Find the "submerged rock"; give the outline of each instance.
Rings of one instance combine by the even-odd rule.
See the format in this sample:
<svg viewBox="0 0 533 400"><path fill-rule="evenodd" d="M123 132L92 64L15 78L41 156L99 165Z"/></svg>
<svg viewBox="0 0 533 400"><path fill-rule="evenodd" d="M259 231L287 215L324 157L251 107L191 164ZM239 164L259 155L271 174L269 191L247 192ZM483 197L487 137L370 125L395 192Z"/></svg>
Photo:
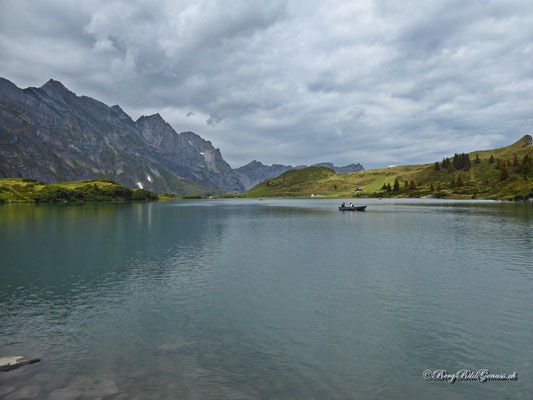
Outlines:
<svg viewBox="0 0 533 400"><path fill-rule="evenodd" d="M20 356L11 356L9 357L0 357L0 371L9 371L21 367L25 365L36 363L41 360L38 358L27 358Z"/></svg>

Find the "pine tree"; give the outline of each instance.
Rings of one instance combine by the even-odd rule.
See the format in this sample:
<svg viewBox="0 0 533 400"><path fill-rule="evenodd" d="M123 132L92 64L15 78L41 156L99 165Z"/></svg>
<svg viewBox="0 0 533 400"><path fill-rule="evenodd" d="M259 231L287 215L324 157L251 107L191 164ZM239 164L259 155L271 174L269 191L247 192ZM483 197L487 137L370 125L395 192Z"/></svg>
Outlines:
<svg viewBox="0 0 533 400"><path fill-rule="evenodd" d="M494 163L494 157L495 156L491 155L488 161L490 163Z"/></svg>
<svg viewBox="0 0 533 400"><path fill-rule="evenodd" d="M434 185L432 183L430 186L430 191L433 192L435 191Z"/></svg>
<svg viewBox="0 0 533 400"><path fill-rule="evenodd" d="M499 180L502 181L503 181L509 178L509 174L507 168L505 164L504 163L501 167L499 176Z"/></svg>
<svg viewBox="0 0 533 400"><path fill-rule="evenodd" d="M522 160L521 171L522 174L525 179L528 179L529 175L531 172L532 167L532 163L530 159L528 154L526 154Z"/></svg>
<svg viewBox="0 0 533 400"><path fill-rule="evenodd" d="M466 171L470 169L471 167L471 162L468 154L465 154L464 165L464 170Z"/></svg>
<svg viewBox="0 0 533 400"><path fill-rule="evenodd" d="M405 180L404 185L405 188L408 188L409 184L407 180Z"/></svg>
<svg viewBox="0 0 533 400"><path fill-rule="evenodd" d="M386 183L384 183L381 189L382 190L387 190L387 186Z"/></svg>
<svg viewBox="0 0 533 400"><path fill-rule="evenodd" d="M435 162L434 169L436 171L440 170L441 168L439 162Z"/></svg>
<svg viewBox="0 0 533 400"><path fill-rule="evenodd" d="M495 168L498 170L502 169L501 168L501 163L499 157L496 162L496 164Z"/></svg>
<svg viewBox="0 0 533 400"><path fill-rule="evenodd" d="M441 191L442 189L441 185L439 184L441 183L438 183L436 189L437 191Z"/></svg>
<svg viewBox="0 0 533 400"><path fill-rule="evenodd" d="M409 183L409 189L416 189L416 182L415 184L414 180L411 180Z"/></svg>
<svg viewBox="0 0 533 400"><path fill-rule="evenodd" d="M454 178L452 178L450 182L450 188L455 188L456 186L456 182Z"/></svg>
<svg viewBox="0 0 533 400"><path fill-rule="evenodd" d="M398 191L400 190L400 186L398 177L396 177L393 188L393 190L397 192Z"/></svg>
<svg viewBox="0 0 533 400"><path fill-rule="evenodd" d="M457 180L457 187L464 187L464 183L461 177L461 175L458 175Z"/></svg>
<svg viewBox="0 0 533 400"><path fill-rule="evenodd" d="M475 164L479 164L481 162L479 158L479 156L476 152Z"/></svg>
<svg viewBox="0 0 533 400"><path fill-rule="evenodd" d="M392 189L390 183L388 183L386 189L386 190L390 192Z"/></svg>
<svg viewBox="0 0 533 400"><path fill-rule="evenodd" d="M516 167L520 167L520 163L519 163L517 155L515 153L513 161L513 165L516 169Z"/></svg>
<svg viewBox="0 0 533 400"><path fill-rule="evenodd" d="M460 169L460 166L459 155L456 153L455 152L452 162L454 169Z"/></svg>

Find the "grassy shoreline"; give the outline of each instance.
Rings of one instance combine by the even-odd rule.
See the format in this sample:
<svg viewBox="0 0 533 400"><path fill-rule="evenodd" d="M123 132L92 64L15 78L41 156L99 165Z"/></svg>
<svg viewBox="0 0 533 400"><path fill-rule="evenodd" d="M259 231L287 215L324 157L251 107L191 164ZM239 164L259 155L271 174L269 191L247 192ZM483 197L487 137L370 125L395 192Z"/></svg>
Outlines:
<svg viewBox="0 0 533 400"><path fill-rule="evenodd" d="M4 178L0 180L0 203L68 203L101 202L151 201L164 200L168 199L171 195L165 194L159 195L149 191L141 189L130 189L107 179L98 179L86 181L72 181L50 184L30 178Z"/></svg>

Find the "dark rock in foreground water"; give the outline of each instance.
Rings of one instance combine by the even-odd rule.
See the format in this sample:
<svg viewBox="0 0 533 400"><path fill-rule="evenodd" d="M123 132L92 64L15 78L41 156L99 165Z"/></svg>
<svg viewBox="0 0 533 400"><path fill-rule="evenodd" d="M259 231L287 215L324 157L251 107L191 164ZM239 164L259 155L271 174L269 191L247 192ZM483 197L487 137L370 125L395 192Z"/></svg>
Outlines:
<svg viewBox="0 0 533 400"><path fill-rule="evenodd" d="M20 356L13 356L9 357L0 357L0 371L4 372L19 368L26 365L35 363L40 362L40 358L27 358Z"/></svg>

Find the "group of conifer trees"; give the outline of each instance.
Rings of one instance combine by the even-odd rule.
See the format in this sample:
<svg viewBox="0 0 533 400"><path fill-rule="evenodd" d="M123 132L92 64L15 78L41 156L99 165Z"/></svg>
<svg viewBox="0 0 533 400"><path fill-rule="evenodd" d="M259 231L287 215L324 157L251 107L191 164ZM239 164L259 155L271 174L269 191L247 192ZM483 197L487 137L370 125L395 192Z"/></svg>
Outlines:
<svg viewBox="0 0 533 400"><path fill-rule="evenodd" d="M533 162L527 153L521 162L515 154L512 163L510 161L495 159L492 154L488 160L489 165L496 163L495 168L500 171L498 180L503 181L507 180L510 176L508 167L512 167L512 171L521 174L526 180L533 172ZM435 170L445 169L449 172L456 170L461 170L468 171L472 166L469 155L465 153L458 154L456 153L452 159L448 158L443 158L442 163L435 162L434 167ZM396 177L393 186L389 183L384 183L381 189L389 192L393 191L396 192L400 191L400 178ZM459 173L456 177L452 177L449 184L450 188L455 188L464 187L465 183ZM404 180L404 188L412 189L416 189L417 186L413 179L410 181ZM432 183L430 187L431 192L442 190L440 183L435 187ZM474 164L480 164L481 162L478 154L475 155Z"/></svg>
<svg viewBox="0 0 533 400"><path fill-rule="evenodd" d="M450 182L450 188L463 187L465 186L465 184L460 174L456 177L458 178L452 178Z"/></svg>
<svg viewBox="0 0 533 400"><path fill-rule="evenodd" d="M390 191L394 191L396 192L400 191L400 181L399 177L396 177L393 186L390 185L390 183L384 183L381 189L382 190ZM405 180L404 183L404 187L407 188L411 189L415 189L418 187L417 186L414 180L409 181Z"/></svg>
<svg viewBox="0 0 533 400"><path fill-rule="evenodd" d="M468 154L464 153L458 154L456 153L451 160L448 158L443 158L442 163L435 162L434 170L446 169L450 173L452 169L459 170L463 170L468 171L471 167L471 162ZM477 155L475 162L476 164L480 162Z"/></svg>
<svg viewBox="0 0 533 400"><path fill-rule="evenodd" d="M503 181L509 178L509 172L508 167L512 166L512 170L516 173L521 174L526 180L531 173L533 164L530 159L528 154L526 154L521 163L518 159L517 155L515 153L512 164L510 161L495 159L492 154L489 159L489 163L496 163L495 168L500 171L499 176L499 180Z"/></svg>
<svg viewBox="0 0 533 400"><path fill-rule="evenodd" d="M513 172L521 174L527 180L533 169L533 163L527 154L526 154L521 163L516 154L514 156L513 162L497 159L492 155L488 158L488 163L492 164L496 163L495 168L500 171L499 180L503 181L509 178L509 171L508 167L512 167ZM464 153L458 154L456 153L452 159L444 157L441 163L435 161L434 168L436 172L441 169L445 169L449 172L456 170L461 170L468 171L472 166L469 155ZM456 179L452 179L454 183L452 187L464 186L464 181L462 186L459 181L460 175ZM473 164L480 164L481 161L477 153Z"/></svg>

